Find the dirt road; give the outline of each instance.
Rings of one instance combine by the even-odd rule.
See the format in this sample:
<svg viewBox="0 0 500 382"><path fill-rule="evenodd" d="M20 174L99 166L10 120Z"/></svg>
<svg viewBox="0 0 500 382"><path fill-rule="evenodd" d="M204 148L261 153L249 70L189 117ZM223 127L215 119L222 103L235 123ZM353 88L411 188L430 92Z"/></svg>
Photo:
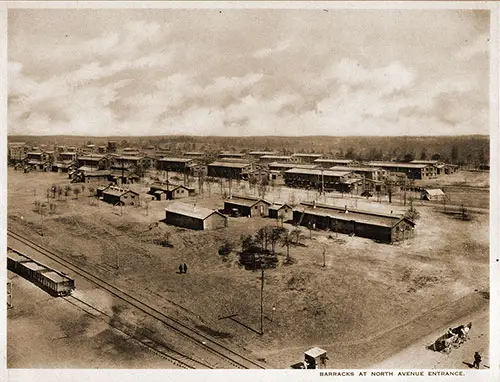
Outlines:
<svg viewBox="0 0 500 382"><path fill-rule="evenodd" d="M424 337L406 349L383 361L372 366L372 368L381 369L406 369L410 367L414 369L469 369L473 361L474 352L477 351L481 354L483 362L480 369L485 369L489 364L488 354L489 355L488 339L489 325L489 311L488 306L473 314L463 317L452 322L448 327L453 327L470 322L473 324L469 340L462 344L459 348L455 348L448 354L432 351L426 348L429 344L433 343L438 337L445 333L448 328L443 327Z"/></svg>

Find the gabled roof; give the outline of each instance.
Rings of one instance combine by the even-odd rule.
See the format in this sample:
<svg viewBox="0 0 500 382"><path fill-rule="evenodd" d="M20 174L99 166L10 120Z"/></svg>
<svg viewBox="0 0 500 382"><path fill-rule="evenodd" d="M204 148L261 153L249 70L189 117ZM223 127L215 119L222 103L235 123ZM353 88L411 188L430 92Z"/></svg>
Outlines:
<svg viewBox="0 0 500 382"><path fill-rule="evenodd" d="M220 161L216 161L211 163L207 166L221 167L234 168L240 168L240 169L251 166L251 164L247 162L228 162Z"/></svg>
<svg viewBox="0 0 500 382"><path fill-rule="evenodd" d="M198 219L204 220L213 214L218 214L226 219L226 217L217 211L206 208L200 207L184 203L178 202L168 206L165 210L168 213L173 213L181 215L187 216Z"/></svg>
<svg viewBox="0 0 500 382"><path fill-rule="evenodd" d="M341 177L349 174L353 172L351 171L336 171L328 170L314 169L310 169L292 168L292 169L285 171L285 173L290 174L302 174L324 176Z"/></svg>
<svg viewBox="0 0 500 382"><path fill-rule="evenodd" d="M139 195L138 193L129 189L123 189L116 187L112 187L112 186L108 188L104 190L103 189L103 194L106 194L120 197L126 194L131 193L136 194L134 195Z"/></svg>
<svg viewBox="0 0 500 382"><path fill-rule="evenodd" d="M273 204L263 199L251 197L234 195L234 196L227 200L225 202L236 205L251 207L258 203L262 201L263 202L269 205Z"/></svg>
<svg viewBox="0 0 500 382"><path fill-rule="evenodd" d="M442 196L446 194L440 189L429 189L425 188L424 191L425 192L431 196Z"/></svg>
<svg viewBox="0 0 500 382"><path fill-rule="evenodd" d="M382 213L351 209L347 209L347 214L345 208L320 203L308 202L302 202L295 211L303 212L303 211L309 214L321 216L329 216L335 219L346 221L353 221L365 224L384 227L393 227L403 220L405 220L413 226L415 226L415 223L401 215L386 214Z"/></svg>
<svg viewBox="0 0 500 382"><path fill-rule="evenodd" d="M273 151L252 151L248 153L251 155L274 155L277 153Z"/></svg>
<svg viewBox="0 0 500 382"><path fill-rule="evenodd" d="M312 157L319 158L323 156L323 154L309 153L294 153L296 154L292 154L292 156L297 157Z"/></svg>
<svg viewBox="0 0 500 382"><path fill-rule="evenodd" d="M273 155L271 154L267 155L268 154L261 156L260 159L271 159L275 160L286 159L290 159L293 157L286 155Z"/></svg>
<svg viewBox="0 0 500 382"><path fill-rule="evenodd" d="M374 172L382 169L378 167L364 167L338 166L334 166L330 168L330 170L337 171L364 172Z"/></svg>
<svg viewBox="0 0 500 382"><path fill-rule="evenodd" d="M271 204L273 205L269 206L269 209L276 210L278 210L285 207L292 208L292 206L286 203L279 203L277 204Z"/></svg>
<svg viewBox="0 0 500 382"><path fill-rule="evenodd" d="M351 159L335 159L325 158L321 158L319 159L314 160L315 163L323 163L342 164L347 164L352 163L355 161Z"/></svg>
<svg viewBox="0 0 500 382"><path fill-rule="evenodd" d="M140 160L144 158L145 157L134 155L123 155L119 156L116 156L115 159L120 160Z"/></svg>
<svg viewBox="0 0 500 382"><path fill-rule="evenodd" d="M160 158L159 161L168 162L180 162L185 163L190 162L193 160L190 158L186 158L168 157L162 157L164 158Z"/></svg>
<svg viewBox="0 0 500 382"><path fill-rule="evenodd" d="M78 160L93 161L98 161L106 157L104 156L106 155L98 154L91 154L93 155L88 155L80 156L79 155Z"/></svg>
<svg viewBox="0 0 500 382"><path fill-rule="evenodd" d="M440 163L440 161L436 160L413 160L409 163L424 164L435 164Z"/></svg>
<svg viewBox="0 0 500 382"><path fill-rule="evenodd" d="M187 190L187 191L191 191L195 189L194 188L181 185L171 184L173 183L165 184L154 183L149 187L152 189L161 190L165 192L173 191L179 188L183 188Z"/></svg>
<svg viewBox="0 0 500 382"><path fill-rule="evenodd" d="M85 172L85 176L87 177L98 176L108 176L112 173L108 170L95 170L91 172Z"/></svg>
<svg viewBox="0 0 500 382"><path fill-rule="evenodd" d="M95 172L99 170L93 167L87 166L81 166L77 168L79 169L78 170L91 173L91 172Z"/></svg>
<svg viewBox="0 0 500 382"><path fill-rule="evenodd" d="M411 163L391 162L387 162L373 161L368 163L368 166L396 168L425 168L431 165L427 164Z"/></svg>
<svg viewBox="0 0 500 382"><path fill-rule="evenodd" d="M305 164L289 163L285 163L273 162L268 165L269 168L275 167L276 168L287 168L312 169L318 168L318 165L314 164Z"/></svg>

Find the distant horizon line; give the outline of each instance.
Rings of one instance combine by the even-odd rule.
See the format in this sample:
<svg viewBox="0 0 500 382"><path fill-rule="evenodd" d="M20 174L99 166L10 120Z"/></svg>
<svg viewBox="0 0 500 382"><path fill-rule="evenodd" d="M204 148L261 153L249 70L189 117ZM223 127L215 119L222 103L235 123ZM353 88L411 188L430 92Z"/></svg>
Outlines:
<svg viewBox="0 0 500 382"><path fill-rule="evenodd" d="M469 137L476 136L489 137L491 134L482 134L479 133L475 134L463 134L423 135L293 135L289 136L285 135L247 135L243 136L233 135L201 135L179 134L171 135L173 134L165 135L105 135L101 136L93 135L77 135L65 134L43 135L21 134L7 134L7 138L14 137L36 137L40 138L61 137L86 138L144 138L167 137L181 137L204 138L215 138L213 137L222 138L317 138L321 137L334 138L353 138L360 137L383 138L390 138L405 137L409 138L434 137Z"/></svg>

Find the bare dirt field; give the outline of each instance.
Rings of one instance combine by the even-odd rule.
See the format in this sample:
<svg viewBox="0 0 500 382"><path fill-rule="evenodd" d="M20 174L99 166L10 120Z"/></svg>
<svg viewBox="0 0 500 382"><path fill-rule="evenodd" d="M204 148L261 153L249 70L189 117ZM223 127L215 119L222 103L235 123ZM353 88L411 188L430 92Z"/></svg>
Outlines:
<svg viewBox="0 0 500 382"><path fill-rule="evenodd" d="M155 355L103 321L95 318L62 299L54 298L34 285L19 276L9 272L8 276L13 286L13 307L8 310L7 321L7 367L12 368L177 368L176 365Z"/></svg>
<svg viewBox="0 0 500 382"><path fill-rule="evenodd" d="M303 351L312 346L321 346L330 352L330 368L365 368L381 362L460 318L485 309L489 303L489 217L487 205L470 212L471 220L465 221L444 213L438 204L415 202L420 215L413 238L397 245L378 244L370 240L327 232L303 230L301 245L291 247L292 265L282 265L265 271L264 308L264 335L254 333L260 329L260 272L249 271L240 266L235 251L224 260L217 251L225 240L239 244L239 238L267 225L276 225L275 220L264 218L230 218L228 228L216 231L198 232L155 223L164 218L164 209L171 201L151 201L148 207L113 207L88 196L88 188L76 196L57 197L48 201L56 205L51 214L41 215L35 211L35 198L47 202L46 189L53 184L68 184L69 180L62 174L38 173L24 174L8 169L8 227L50 248L121 287L241 351L245 351L270 367L283 368L302 360ZM329 194L318 201L368 210L401 213L408 208L397 195L392 204L337 194ZM309 200L316 198L317 193L282 188L269 191L265 197L272 201ZM219 185L215 184L195 199L198 205L216 208L223 206ZM487 317L479 315L473 324L484 325L481 346L488 348ZM172 247L162 247L152 243L152 239L167 235ZM426 350L429 368L433 367L442 355ZM255 193L244 183L232 185L234 193ZM425 367L412 358L406 360L405 368ZM187 274L176 274L180 262L189 265ZM133 188L143 193L148 189L147 184L137 184ZM470 188L469 197L474 201L476 188ZM280 259L284 259L285 248L279 246ZM234 314L237 321L219 318ZM8 340L17 344L13 331ZM27 358L22 365L30 365Z"/></svg>

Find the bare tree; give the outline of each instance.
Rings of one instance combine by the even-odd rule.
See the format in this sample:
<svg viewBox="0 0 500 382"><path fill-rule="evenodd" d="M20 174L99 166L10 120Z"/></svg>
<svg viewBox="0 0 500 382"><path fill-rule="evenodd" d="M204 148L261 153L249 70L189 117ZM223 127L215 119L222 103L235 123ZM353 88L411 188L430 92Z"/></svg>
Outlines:
<svg viewBox="0 0 500 382"><path fill-rule="evenodd" d="M271 247L273 255L275 255L275 249L276 245L282 238L282 237L286 236L288 232L285 228L281 227L273 227L269 232L269 240L271 244Z"/></svg>
<svg viewBox="0 0 500 382"><path fill-rule="evenodd" d="M286 263L290 263L290 245L293 244L293 237L292 232L288 231L281 236L281 242L283 247L286 247L287 251L285 262Z"/></svg>
<svg viewBox="0 0 500 382"><path fill-rule="evenodd" d="M67 185L66 185L64 189L64 196L67 198L68 197L70 192L71 192L71 186Z"/></svg>

